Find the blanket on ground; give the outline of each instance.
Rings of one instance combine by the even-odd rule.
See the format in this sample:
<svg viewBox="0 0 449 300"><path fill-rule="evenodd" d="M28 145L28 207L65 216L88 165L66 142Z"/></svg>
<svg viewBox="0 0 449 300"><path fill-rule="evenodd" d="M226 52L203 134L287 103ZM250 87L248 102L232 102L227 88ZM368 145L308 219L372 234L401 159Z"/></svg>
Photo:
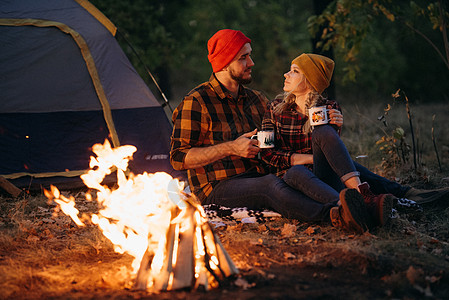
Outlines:
<svg viewBox="0 0 449 300"><path fill-rule="evenodd" d="M239 224L240 223L261 223L281 217L280 213L265 209L249 209L246 207L229 208L215 204L210 204L208 205L203 205L205 212L210 223L216 227ZM418 213L423 211L421 206L414 201L404 198L398 198L394 209L392 209L391 218L398 218L400 212L410 211L411 210Z"/></svg>
<svg viewBox="0 0 449 300"><path fill-rule="evenodd" d="M279 218L282 216L278 213L265 209L249 209L246 207L231 208L222 206L215 204L210 204L208 205L202 205L205 211L210 223L216 227L230 225L234 225L240 223L262 223L275 218Z"/></svg>

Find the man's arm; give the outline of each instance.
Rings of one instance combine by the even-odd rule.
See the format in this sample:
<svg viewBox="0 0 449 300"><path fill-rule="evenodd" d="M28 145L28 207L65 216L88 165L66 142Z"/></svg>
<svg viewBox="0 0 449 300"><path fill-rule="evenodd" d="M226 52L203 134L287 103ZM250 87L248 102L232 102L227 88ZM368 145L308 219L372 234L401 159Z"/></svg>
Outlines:
<svg viewBox="0 0 449 300"><path fill-rule="evenodd" d="M256 134L257 130L255 129L254 131L243 134L235 140L226 142L216 145L205 147L196 147L189 149L185 157L184 164L184 169L191 169L204 166L211 163L228 156L237 156L249 158L254 158L260 150L257 146L257 140L250 139L252 135Z"/></svg>

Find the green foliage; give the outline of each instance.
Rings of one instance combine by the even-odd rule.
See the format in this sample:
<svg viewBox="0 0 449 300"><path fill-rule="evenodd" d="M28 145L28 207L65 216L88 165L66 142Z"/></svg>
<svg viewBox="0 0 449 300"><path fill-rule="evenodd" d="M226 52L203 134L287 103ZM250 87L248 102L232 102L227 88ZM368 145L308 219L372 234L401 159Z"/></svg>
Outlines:
<svg viewBox="0 0 449 300"><path fill-rule="evenodd" d="M381 153L382 157L381 169L383 174L390 178L402 178L404 182L417 180L426 181L429 179L429 173L422 155L423 149L419 147L419 132L414 125L415 121L410 108L410 102L407 96L399 90L393 95L393 106L397 103L404 104L409 126L408 131L410 135L407 135L403 127L396 125L394 129L389 132L384 130L384 135L375 143ZM377 119L383 122L385 129L389 127L387 116L392 109L392 107L389 103L384 110L384 114Z"/></svg>
<svg viewBox="0 0 449 300"><path fill-rule="evenodd" d="M392 85L400 86L416 98L438 98L443 99L449 97L449 91L446 84L434 84L439 82L449 80L449 46L447 42L447 33L449 14L446 7L439 1L430 2L422 0L417 1L395 0L334 0L321 15L310 17L308 21L308 29L313 35L325 27L318 45L324 49L334 48L337 57L342 60L337 66L342 79L341 83L349 85L348 91L360 86L361 91L370 91L374 93L388 93ZM368 83L376 81L386 83L386 86L373 86ZM423 72L427 72L426 76L429 80L419 76ZM383 66L383 74L379 73L379 66ZM433 83L432 89L429 89L429 82Z"/></svg>
<svg viewBox="0 0 449 300"><path fill-rule="evenodd" d="M171 61L177 58L182 44L173 33L178 27L178 19L187 3L183 0L173 0L169 1L157 0L148 1L144 0L125 1L119 0L109 0L105 1L94 0L90 1L107 16L117 26L118 30L117 38L124 51L143 79L151 86L154 84L144 68L147 66L156 78L164 91L168 91L170 85L167 81L169 68ZM134 52L132 48L137 52L137 56Z"/></svg>
<svg viewBox="0 0 449 300"><path fill-rule="evenodd" d="M184 54L188 61L184 61L182 65L176 65L175 68L181 68L189 71L191 82L198 84L208 79L211 73L211 68L207 58L207 40L217 31L224 28L228 28L240 30L252 40L253 58L255 65L253 75L254 80L251 87L262 90L272 97L281 91L283 78L283 73L287 70L292 59L303 52L311 50L310 38L306 28L306 22L311 10L311 3L272 0L266 1L246 0L210 1L200 0L193 1L184 15L183 25L188 29L189 35L184 47Z"/></svg>
<svg viewBox="0 0 449 300"><path fill-rule="evenodd" d="M406 142L405 137L405 132L403 128L397 126L392 132L381 137L376 143L379 148L382 154L382 161L381 166L383 169L386 176L391 177L396 177L398 170L402 167L408 164L410 155L410 145Z"/></svg>
<svg viewBox="0 0 449 300"><path fill-rule="evenodd" d="M283 72L289 68L290 61L299 54L311 50L310 36L307 32L307 19L311 12L311 2L279 0L260 1L256 0L238 0L216 1L197 0L193 1L177 0L166 1L160 0L147 1L143 0L128 1L122 0L110 0L104 1L92 0L93 4L112 20L137 51L142 60L155 75L163 90L170 94L169 89L177 97L181 97L196 85L207 80L212 72L207 56L207 41L218 30L228 28L240 30L252 39L253 57L255 63L252 87L262 90L271 98L282 90ZM150 84L152 83L142 65L125 41L121 40L119 35L118 40L141 76Z"/></svg>
<svg viewBox="0 0 449 300"><path fill-rule="evenodd" d="M340 95L353 95L361 100L389 94L391 90L399 87L407 91L415 99L435 100L449 98L449 72L432 46L409 27L417 28L440 49L444 48L441 38L443 28L437 2L396 0L335 0L320 16L313 16L313 1L263 0L235 0L217 1L195 0L133 0L91 0L119 29L118 40L128 57L158 98L158 93L146 71L145 66L150 70L171 102L179 101L191 88L208 79L212 71L207 58L207 41L217 30L225 28L239 29L252 39L253 57L255 63L251 87L264 91L270 99L282 91L283 74L287 70L292 59L301 53L312 51L311 37L325 26L318 44L323 50L334 50L336 64L334 79ZM138 58L122 36L126 37L138 54ZM445 20L449 17L445 8Z"/></svg>

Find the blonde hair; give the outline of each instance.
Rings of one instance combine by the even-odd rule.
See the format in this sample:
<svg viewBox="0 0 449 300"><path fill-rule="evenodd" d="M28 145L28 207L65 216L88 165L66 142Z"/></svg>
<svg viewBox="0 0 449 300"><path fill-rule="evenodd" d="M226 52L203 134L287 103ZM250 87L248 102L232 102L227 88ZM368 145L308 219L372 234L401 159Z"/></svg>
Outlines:
<svg viewBox="0 0 449 300"><path fill-rule="evenodd" d="M273 112L276 114L281 114L286 111L290 109L296 104L295 102L296 96L290 92L286 92L277 96L276 98L283 98L283 101L274 107ZM307 96L306 105L306 110L311 107L325 105L327 99L313 89L311 89L315 91L309 93Z"/></svg>

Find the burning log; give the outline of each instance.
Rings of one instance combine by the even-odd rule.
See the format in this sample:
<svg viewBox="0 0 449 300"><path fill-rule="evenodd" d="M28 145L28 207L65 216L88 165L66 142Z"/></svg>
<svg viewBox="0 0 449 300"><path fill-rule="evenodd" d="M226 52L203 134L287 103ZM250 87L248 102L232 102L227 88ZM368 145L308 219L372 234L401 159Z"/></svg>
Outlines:
<svg viewBox="0 0 449 300"><path fill-rule="evenodd" d="M134 288L152 292L167 291L185 288L197 288L202 285L205 290L218 287L221 281L227 277L238 273L237 269L212 228L202 207L195 197L183 193L184 185L166 173L126 175L128 161L136 149L132 146L123 146L113 149L107 141L103 145L97 144L92 147L97 157L91 157L89 172L81 177L86 186L97 191L97 202L101 204L102 209L98 213L91 216L90 220L102 230L104 235L115 245L115 251L121 253L126 252L135 257L132 270L135 275ZM85 226L78 216L79 212L75 207L74 197L67 198L60 194L56 187L52 187L51 192L46 191L46 195L60 205L61 210L72 218L78 226ZM110 175L113 169L117 171L117 186L113 191L101 184L106 175ZM84 214L83 219L88 218Z"/></svg>
<svg viewBox="0 0 449 300"><path fill-rule="evenodd" d="M157 291L167 291L190 287L195 289L202 285L207 290L218 287L220 282L227 277L238 273L237 269L207 220L205 212L193 196L182 201L177 194L170 194L171 200L176 203L183 203L183 209L171 209L171 222L166 234L164 251L165 255L160 270L156 260L158 255L149 246L144 255L135 282L135 289L145 289L150 288ZM157 276L152 276L153 280L149 282L153 267L155 263L153 272L158 272Z"/></svg>

